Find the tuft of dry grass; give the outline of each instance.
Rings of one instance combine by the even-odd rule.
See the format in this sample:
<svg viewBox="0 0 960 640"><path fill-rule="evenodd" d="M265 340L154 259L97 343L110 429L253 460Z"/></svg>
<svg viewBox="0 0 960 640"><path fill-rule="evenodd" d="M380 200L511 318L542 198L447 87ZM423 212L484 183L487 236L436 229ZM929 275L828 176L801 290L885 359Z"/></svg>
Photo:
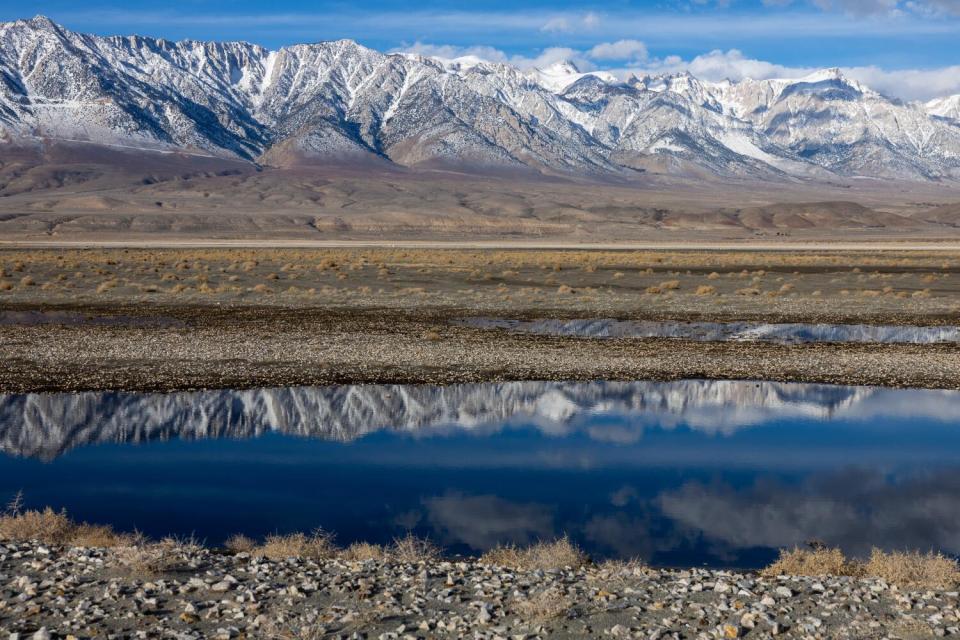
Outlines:
<svg viewBox="0 0 960 640"><path fill-rule="evenodd" d="M572 599L557 587L553 586L524 599L519 599L512 602L509 607L524 621L530 623L540 623L563 616L573 605Z"/></svg>
<svg viewBox="0 0 960 640"><path fill-rule="evenodd" d="M438 341L442 338L439 332L435 330L429 330L422 333L422 338L427 341L432 342Z"/></svg>
<svg viewBox="0 0 960 640"><path fill-rule="evenodd" d="M34 286L36 283L32 276L27 275L20 278L20 286L25 287Z"/></svg>
<svg viewBox="0 0 960 640"><path fill-rule="evenodd" d="M117 534L109 526L95 525L73 522L64 511L55 511L48 507L42 510L22 510L22 495L18 495L0 518L0 539L15 541L37 541L44 544L85 547L111 547L129 542L129 537Z"/></svg>
<svg viewBox="0 0 960 640"><path fill-rule="evenodd" d="M333 541L333 535L322 530L318 529L309 536L303 533L297 533L286 535L272 535L267 537L263 545L257 547L252 550L252 554L275 560L280 560L292 557L312 559L317 560L328 559L337 556L337 549Z"/></svg>
<svg viewBox="0 0 960 640"><path fill-rule="evenodd" d="M8 281L0 281L0 291L9 291L13 289L13 284Z"/></svg>
<svg viewBox="0 0 960 640"><path fill-rule="evenodd" d="M829 548L820 546L809 549L796 548L789 550L781 550L778 559L771 565L761 570L761 575L771 577L782 575L817 576L833 575L838 576L857 576L862 575L864 569L858 563L849 561L839 548Z"/></svg>
<svg viewBox="0 0 960 640"><path fill-rule="evenodd" d="M251 552L256 548L256 541L246 535L240 534L234 534L227 539L224 544L225 548L236 553Z"/></svg>
<svg viewBox="0 0 960 640"><path fill-rule="evenodd" d="M436 561L440 556L440 549L429 540L408 533L405 537L395 538L388 552L389 557L395 561L407 564L415 564Z"/></svg>
<svg viewBox="0 0 960 640"><path fill-rule="evenodd" d="M374 544L363 542L358 542L350 545L340 553L340 557L345 560L356 561L381 560L385 557L385 551L381 545Z"/></svg>
<svg viewBox="0 0 960 640"><path fill-rule="evenodd" d="M148 543L141 537L137 537L128 544L113 548L113 554L117 561L133 575L144 578L155 577L176 569L185 564L189 554L195 553L203 547L193 538L180 538L168 537L156 543Z"/></svg>
<svg viewBox="0 0 960 640"><path fill-rule="evenodd" d="M538 542L528 547L520 548L512 545L498 546L484 553L480 558L480 562L492 565L528 570L545 570L567 568L579 568L589 563L589 559L580 548L565 536L552 542Z"/></svg>
<svg viewBox="0 0 960 640"><path fill-rule="evenodd" d="M761 575L769 577L784 575L822 576L827 575L881 578L889 583L904 587L947 588L960 584L960 563L939 553L928 553L895 551L887 552L875 548L866 562L847 559L840 549L815 546L811 549L781 550L779 558L775 563L761 571Z"/></svg>
<svg viewBox="0 0 960 640"><path fill-rule="evenodd" d="M696 295L702 296L709 295L715 295L717 291L716 287L708 285L701 285L695 290Z"/></svg>
<svg viewBox="0 0 960 640"><path fill-rule="evenodd" d="M938 553L902 552L898 551L886 552L874 548L869 559L864 566L864 571L868 575L880 578L889 583L905 587L950 588L960 583L960 566L957 561Z"/></svg>
<svg viewBox="0 0 960 640"><path fill-rule="evenodd" d="M661 282L659 286L663 291L675 290L680 288L680 280L670 280Z"/></svg>

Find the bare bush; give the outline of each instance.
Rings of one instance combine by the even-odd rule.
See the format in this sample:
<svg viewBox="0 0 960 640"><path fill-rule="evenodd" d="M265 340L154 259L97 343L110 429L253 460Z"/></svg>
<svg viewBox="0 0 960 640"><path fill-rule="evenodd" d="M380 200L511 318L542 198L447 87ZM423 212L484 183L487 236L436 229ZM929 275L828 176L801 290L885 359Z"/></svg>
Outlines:
<svg viewBox="0 0 960 640"><path fill-rule="evenodd" d="M900 552L885 552L875 548L864 567L866 574L883 579L889 583L904 587L950 588L960 583L960 566L957 561L938 553Z"/></svg>
<svg viewBox="0 0 960 640"><path fill-rule="evenodd" d="M539 569L544 570L566 568L579 568L589 563L589 559L581 549L565 536L552 542L538 542L528 547L520 548L510 545L496 547L488 551L481 556L480 561L487 564L527 570Z"/></svg>
<svg viewBox="0 0 960 640"><path fill-rule="evenodd" d="M393 543L388 552L390 558L400 563L413 564L424 562L431 562L437 560L441 554L439 548L430 541L426 539L418 537L409 532L406 536L394 539Z"/></svg>

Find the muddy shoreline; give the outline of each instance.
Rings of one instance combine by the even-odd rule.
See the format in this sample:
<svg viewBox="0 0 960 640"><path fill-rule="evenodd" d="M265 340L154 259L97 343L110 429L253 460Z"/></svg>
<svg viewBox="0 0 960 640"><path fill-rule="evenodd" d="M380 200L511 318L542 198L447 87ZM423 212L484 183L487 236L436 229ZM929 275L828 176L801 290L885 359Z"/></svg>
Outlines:
<svg viewBox="0 0 960 640"><path fill-rule="evenodd" d="M598 339L529 335L456 326L452 320L477 313L466 309L354 309L156 305L5 305L0 311L70 314L79 321L42 323L0 323L0 393L113 390L150 391L376 383L438 384L525 380L592 380L761 379L774 381L960 389L960 344L813 344L801 345L638 338ZM883 314L871 320L888 324L939 324L938 319ZM514 317L577 317L579 313L536 309L510 313ZM804 320L796 315L764 315L753 319L775 322ZM805 320L843 322L851 319L818 312ZM669 314L630 314L631 319L667 319ZM697 320L725 320L722 314L697 314Z"/></svg>

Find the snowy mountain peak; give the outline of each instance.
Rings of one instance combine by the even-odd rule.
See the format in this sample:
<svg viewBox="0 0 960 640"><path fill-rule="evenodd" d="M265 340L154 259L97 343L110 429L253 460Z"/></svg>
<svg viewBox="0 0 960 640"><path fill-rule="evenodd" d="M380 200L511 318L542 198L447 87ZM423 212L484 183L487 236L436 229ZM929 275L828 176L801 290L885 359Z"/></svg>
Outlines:
<svg viewBox="0 0 960 640"><path fill-rule="evenodd" d="M623 82L607 72L582 72L569 60L528 71L471 56L447 60L410 54L385 54L344 39L272 50L242 42L169 41L146 37L103 37L75 34L40 15L34 19L0 24L0 139L26 144L48 141L96 143L148 150L176 150L269 163L297 162L304 157L340 162L345 158L368 158L410 166L452 163L458 166L526 168L544 173L633 178L652 172L772 180L805 180L851 176L960 182L960 97L923 104L900 104L844 77L838 69L826 69L796 80L751 80L706 83L688 73L646 76Z"/></svg>

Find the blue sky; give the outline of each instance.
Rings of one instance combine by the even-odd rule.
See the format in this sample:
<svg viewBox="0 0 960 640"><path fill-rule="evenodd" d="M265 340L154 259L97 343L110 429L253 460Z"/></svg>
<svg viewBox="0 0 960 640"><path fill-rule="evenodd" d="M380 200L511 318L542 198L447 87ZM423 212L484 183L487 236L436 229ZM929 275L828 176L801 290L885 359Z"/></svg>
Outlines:
<svg viewBox="0 0 960 640"><path fill-rule="evenodd" d="M469 3L427 0L414 4L397 0L355 3L295 0L174 0L146 5L117 0L45 0L38 2L0 0L0 19L7 20L44 14L72 29L101 34L135 33L161 37L252 41L272 48L296 43L349 37L381 51L409 50L449 56L467 53L526 66L545 64L564 57L587 69L672 71L686 69L709 79L800 75L811 68L839 66L867 83L905 98L939 96L954 86L960 93L960 0L656 0L645 2L618 0L595 4L565 0L522 2L502 0Z"/></svg>

